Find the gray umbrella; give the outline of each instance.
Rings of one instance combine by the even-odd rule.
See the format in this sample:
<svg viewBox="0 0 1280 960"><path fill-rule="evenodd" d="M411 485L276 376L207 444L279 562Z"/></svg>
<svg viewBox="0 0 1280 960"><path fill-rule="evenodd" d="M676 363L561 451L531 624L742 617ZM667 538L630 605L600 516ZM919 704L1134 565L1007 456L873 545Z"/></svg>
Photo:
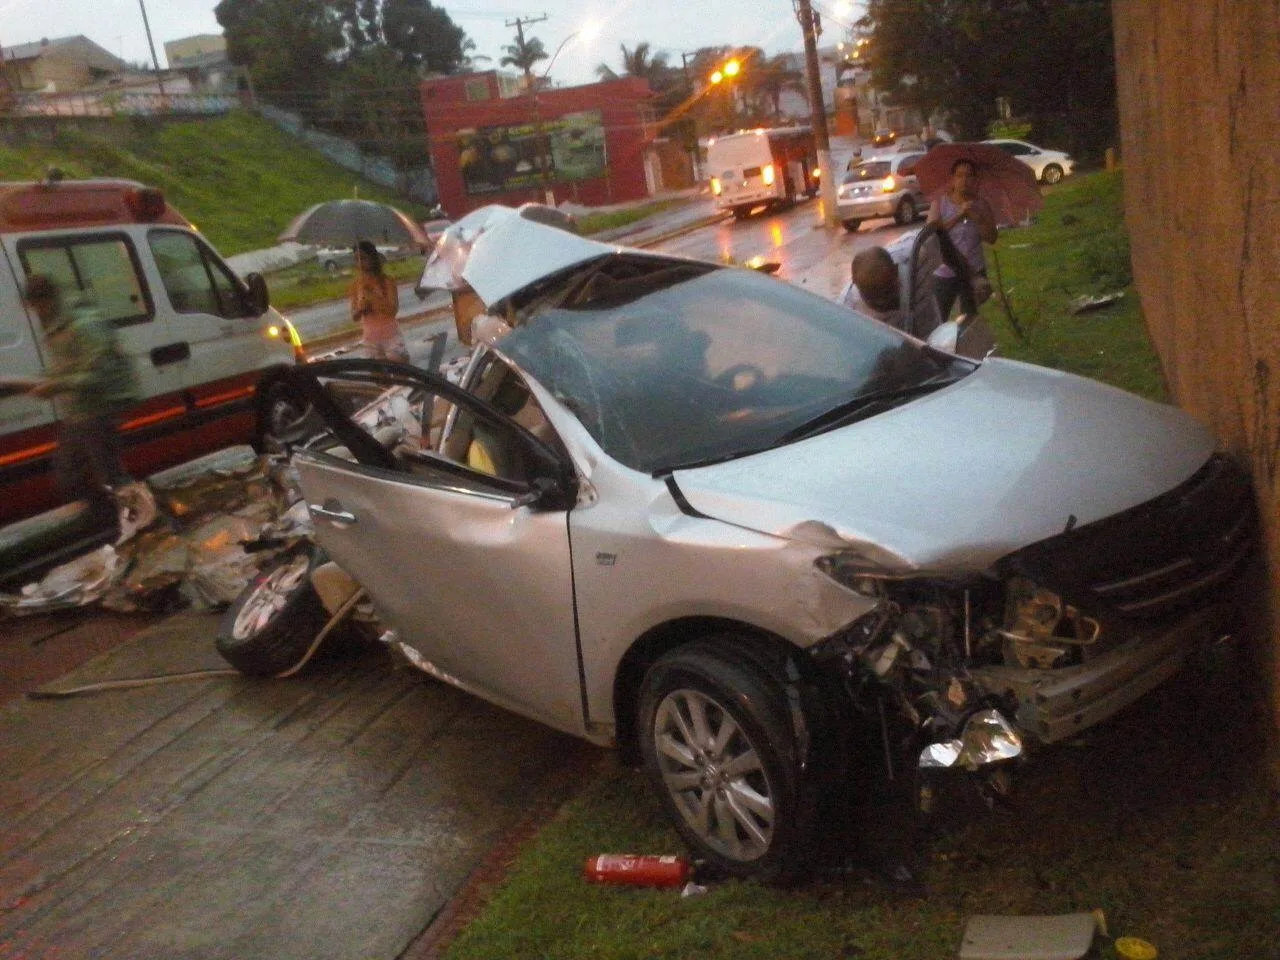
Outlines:
<svg viewBox="0 0 1280 960"><path fill-rule="evenodd" d="M369 240L378 245L417 246L421 251L430 247L430 240L420 226L404 212L388 205L371 201L351 199L331 201L315 205L296 217L280 236L278 240L323 246L352 246L360 240Z"/></svg>

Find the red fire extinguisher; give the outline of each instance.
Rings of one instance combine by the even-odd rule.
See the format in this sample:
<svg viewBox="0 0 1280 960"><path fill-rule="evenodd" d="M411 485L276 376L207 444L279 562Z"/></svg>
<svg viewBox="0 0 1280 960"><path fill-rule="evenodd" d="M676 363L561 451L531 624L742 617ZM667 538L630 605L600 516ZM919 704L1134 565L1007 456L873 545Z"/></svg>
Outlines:
<svg viewBox="0 0 1280 960"><path fill-rule="evenodd" d="M691 865L685 857L674 855L601 854L587 859L584 865L584 876L589 882L654 887L683 887L691 876Z"/></svg>

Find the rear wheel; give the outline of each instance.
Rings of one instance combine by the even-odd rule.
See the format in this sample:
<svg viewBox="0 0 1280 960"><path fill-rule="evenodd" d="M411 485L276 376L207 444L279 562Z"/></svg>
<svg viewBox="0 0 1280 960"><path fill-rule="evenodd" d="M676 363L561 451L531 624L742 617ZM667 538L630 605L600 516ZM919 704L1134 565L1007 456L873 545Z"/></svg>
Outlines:
<svg viewBox="0 0 1280 960"><path fill-rule="evenodd" d="M851 218L843 221L843 226L845 230L851 233L856 232L859 228L861 224L861 219L855 218Z"/></svg>
<svg viewBox="0 0 1280 960"><path fill-rule="evenodd" d="M675 828L697 856L719 872L771 881L794 875L806 856L817 819L813 782L803 771L805 759L781 666L771 667L750 638L724 635L676 649L656 662L647 672L640 691L638 729L645 772Z"/></svg>
<svg viewBox="0 0 1280 960"><path fill-rule="evenodd" d="M272 565L261 571L225 612L215 642L216 650L237 670L249 676L275 676L296 665L305 655L329 618L310 581L310 575L319 557L310 545L281 554Z"/></svg>
<svg viewBox="0 0 1280 960"><path fill-rule="evenodd" d="M1049 185L1055 184L1061 181L1064 175L1062 167L1057 164L1049 164L1043 170L1041 176L1042 182Z"/></svg>
<svg viewBox="0 0 1280 960"><path fill-rule="evenodd" d="M904 196L896 207L894 216L895 222L899 225L905 225L909 224L915 220L917 214L914 202L909 196Z"/></svg>

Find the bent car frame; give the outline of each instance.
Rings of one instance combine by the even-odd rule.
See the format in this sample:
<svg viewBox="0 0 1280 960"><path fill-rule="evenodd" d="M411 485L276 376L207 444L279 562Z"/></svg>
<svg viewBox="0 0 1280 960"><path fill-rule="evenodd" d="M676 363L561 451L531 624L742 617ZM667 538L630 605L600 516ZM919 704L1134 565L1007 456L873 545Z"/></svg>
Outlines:
<svg viewBox="0 0 1280 960"><path fill-rule="evenodd" d="M858 789L848 770L894 765L993 776L1036 744L1052 744L1106 719L1169 677L1197 643L1219 636L1226 610L1220 594L1256 538L1252 493L1243 472L1216 452L1209 432L1182 412L1079 377L1007 360L966 361L781 281L746 270L605 246L499 211L461 221L463 243L443 242L426 271L472 287L514 332L476 350L459 384L423 370L365 359L309 364L287 375L326 421L326 434L293 457L321 546L366 589L394 640L431 674L523 715L638 758L677 830L697 854L728 873L774 879L795 871L822 822L815 803L826 793ZM884 744L885 757L854 757L862 743ZM506 256L484 246L501 236Z"/></svg>

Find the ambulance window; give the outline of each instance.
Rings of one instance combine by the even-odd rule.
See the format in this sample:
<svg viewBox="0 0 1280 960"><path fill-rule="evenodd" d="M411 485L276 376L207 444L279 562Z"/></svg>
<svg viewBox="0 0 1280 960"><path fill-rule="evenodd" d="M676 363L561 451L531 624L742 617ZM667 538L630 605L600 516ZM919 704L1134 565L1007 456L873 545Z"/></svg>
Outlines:
<svg viewBox="0 0 1280 960"><path fill-rule="evenodd" d="M192 235L174 230L156 230L149 233L149 243L167 293L174 310L180 313L203 313L225 318L239 318L247 315L246 306L238 286L226 268Z"/></svg>
<svg viewBox="0 0 1280 960"><path fill-rule="evenodd" d="M65 306L76 309L93 308L118 327L149 321L153 315L152 305L140 273L135 252L127 238L117 235L81 235L74 237L20 241L18 250L26 275L45 275L60 289Z"/></svg>

